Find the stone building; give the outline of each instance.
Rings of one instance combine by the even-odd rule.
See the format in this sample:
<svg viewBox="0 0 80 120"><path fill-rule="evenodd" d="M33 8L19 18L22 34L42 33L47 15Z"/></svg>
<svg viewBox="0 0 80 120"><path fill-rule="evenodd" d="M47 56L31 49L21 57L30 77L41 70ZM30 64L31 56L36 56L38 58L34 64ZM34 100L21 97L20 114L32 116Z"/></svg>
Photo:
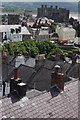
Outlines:
<svg viewBox="0 0 80 120"><path fill-rule="evenodd" d="M68 20L69 18L69 10L68 10L64 8L58 8L58 7L57 5L54 9L53 6L47 7L47 5L44 6L43 4L40 9L39 7L37 11L37 16L40 17L46 17L50 19L52 19L56 22L64 22Z"/></svg>

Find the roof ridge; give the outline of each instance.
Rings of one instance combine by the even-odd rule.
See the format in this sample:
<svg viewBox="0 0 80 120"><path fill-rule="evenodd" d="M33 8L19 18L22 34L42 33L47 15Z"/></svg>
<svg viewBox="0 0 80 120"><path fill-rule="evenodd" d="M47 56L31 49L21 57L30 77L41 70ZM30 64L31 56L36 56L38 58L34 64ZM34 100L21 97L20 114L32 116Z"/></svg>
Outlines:
<svg viewBox="0 0 80 120"><path fill-rule="evenodd" d="M65 86L66 85L79 80L80 79L72 78L74 79L67 82L65 82ZM70 77L69 76L69 78L70 78Z"/></svg>
<svg viewBox="0 0 80 120"><path fill-rule="evenodd" d="M37 95L30 98L28 99L31 99L41 95L46 93L50 93L45 90L43 91Z"/></svg>
<svg viewBox="0 0 80 120"><path fill-rule="evenodd" d="M28 66L24 64L20 64L18 67L18 69L22 66L23 66L27 68L33 68L34 70L34 67Z"/></svg>

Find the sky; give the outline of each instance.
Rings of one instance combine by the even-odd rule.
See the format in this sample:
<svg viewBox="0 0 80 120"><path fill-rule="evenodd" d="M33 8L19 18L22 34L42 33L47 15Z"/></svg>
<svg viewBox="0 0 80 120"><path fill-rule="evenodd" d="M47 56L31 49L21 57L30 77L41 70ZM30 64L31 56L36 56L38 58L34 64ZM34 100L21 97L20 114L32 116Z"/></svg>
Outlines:
<svg viewBox="0 0 80 120"><path fill-rule="evenodd" d="M45 1L41 0L0 0L0 2L79 2L80 0L43 0Z"/></svg>

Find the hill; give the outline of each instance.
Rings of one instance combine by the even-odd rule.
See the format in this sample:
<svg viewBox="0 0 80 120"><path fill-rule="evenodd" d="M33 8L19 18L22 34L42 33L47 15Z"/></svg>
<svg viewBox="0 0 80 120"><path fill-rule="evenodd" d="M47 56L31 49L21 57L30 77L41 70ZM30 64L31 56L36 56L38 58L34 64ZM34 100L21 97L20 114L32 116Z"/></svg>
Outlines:
<svg viewBox="0 0 80 120"><path fill-rule="evenodd" d="M23 9L32 10L34 13L34 11L37 12L37 8L41 6L42 4L45 5L50 6L51 4L54 8L57 4L58 7L60 7L68 9L72 12L77 12L78 10L78 3L76 2L8 2L10 3L6 2L3 2L2 5L3 9L21 9L25 10Z"/></svg>

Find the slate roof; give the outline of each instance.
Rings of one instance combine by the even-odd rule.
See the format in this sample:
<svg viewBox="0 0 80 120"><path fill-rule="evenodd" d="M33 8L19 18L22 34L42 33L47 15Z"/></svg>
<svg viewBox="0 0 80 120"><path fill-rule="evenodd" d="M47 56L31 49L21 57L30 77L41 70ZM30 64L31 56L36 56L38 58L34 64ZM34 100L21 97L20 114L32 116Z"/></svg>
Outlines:
<svg viewBox="0 0 80 120"><path fill-rule="evenodd" d="M11 77L14 70L14 66L5 64L4 62L2 65L2 80L3 80L7 81L5 80L10 79L10 75Z"/></svg>
<svg viewBox="0 0 80 120"><path fill-rule="evenodd" d="M72 70L71 68L69 72L67 75L72 77L75 78L80 78L80 63L76 63L76 64L72 66Z"/></svg>
<svg viewBox="0 0 80 120"><path fill-rule="evenodd" d="M49 35L49 31L47 30L43 30L41 29L39 33L39 35Z"/></svg>
<svg viewBox="0 0 80 120"><path fill-rule="evenodd" d="M35 73L35 69L32 67L26 66L24 65L20 65L18 69L19 76L22 80L24 82L28 84L29 81L32 80L33 76Z"/></svg>
<svg viewBox="0 0 80 120"><path fill-rule="evenodd" d="M52 70L46 69L48 68L41 67L34 76L30 83L27 85L31 88L34 88L34 83L35 85L35 89L42 91L47 90L49 90L51 82L51 76Z"/></svg>
<svg viewBox="0 0 80 120"><path fill-rule="evenodd" d="M53 70L54 70L54 66L57 64L58 65L60 65L61 69L61 71L59 71L67 75L68 77L79 78L80 64L80 63L77 63L73 65L67 62L61 61L56 61L46 60L42 62L42 66L48 69Z"/></svg>
<svg viewBox="0 0 80 120"><path fill-rule="evenodd" d="M35 58L30 57L25 59L25 64L26 66L35 67L36 61L35 63Z"/></svg>
<svg viewBox="0 0 80 120"><path fill-rule="evenodd" d="M54 66L57 64L61 66L61 72L67 75L66 76L65 82L69 81L74 78L68 78L70 77L79 78L79 72L78 67L80 70L79 65L76 64L73 66L70 64L66 62L55 62L47 60L46 60L42 63L42 67L41 65L37 70L34 68L24 65L20 65L18 68L19 77L23 80L22 81L26 83L27 84L27 88L29 89L33 89L34 88L34 84L36 89L41 91L48 90L49 90L51 82L51 74L53 70L54 72ZM12 76L13 78L14 72L13 70L10 75L9 75L7 80L9 81ZM5 77L5 73L2 74L4 74L3 76ZM7 78L7 75L6 76Z"/></svg>
<svg viewBox="0 0 80 120"><path fill-rule="evenodd" d="M52 97L50 92L43 91L45 92L39 93L41 94L32 98L28 99L28 97L26 96L21 99L19 99L17 95L13 94L15 95L7 96L3 97L0 101L0 112L2 116L2 118L78 118L78 85L80 85L80 81L72 81L74 82L70 81L72 82L66 84L65 87L65 91L62 93L58 93L56 96ZM55 96L55 92L53 89L53 93ZM1 115L0 117L1 119Z"/></svg>

